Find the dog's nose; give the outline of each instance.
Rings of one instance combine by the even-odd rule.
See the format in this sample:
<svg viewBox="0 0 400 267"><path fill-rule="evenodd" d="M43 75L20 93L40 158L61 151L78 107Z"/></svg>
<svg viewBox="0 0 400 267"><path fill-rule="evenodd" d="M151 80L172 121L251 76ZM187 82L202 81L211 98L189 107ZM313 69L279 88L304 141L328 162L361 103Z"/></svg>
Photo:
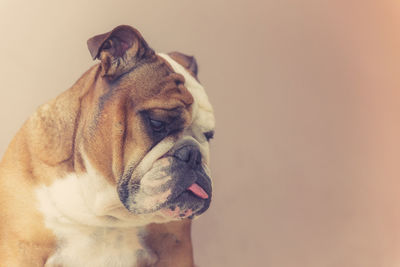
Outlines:
<svg viewBox="0 0 400 267"><path fill-rule="evenodd" d="M198 148L192 145L187 145L182 147L175 151L174 156L175 157L180 160L188 163L191 167L195 168L201 165L202 157L202 156Z"/></svg>

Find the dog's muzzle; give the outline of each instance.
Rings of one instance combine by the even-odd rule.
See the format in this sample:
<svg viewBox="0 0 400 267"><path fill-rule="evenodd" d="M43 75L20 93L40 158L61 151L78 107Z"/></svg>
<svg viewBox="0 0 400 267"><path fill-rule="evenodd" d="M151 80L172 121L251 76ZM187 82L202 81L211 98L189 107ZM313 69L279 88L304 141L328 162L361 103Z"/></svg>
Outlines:
<svg viewBox="0 0 400 267"><path fill-rule="evenodd" d="M150 213L162 210L164 214L170 217L183 218L187 217L191 218L202 213L207 210L210 204L212 195L212 187L208 169L204 161L198 145L193 140L188 140L175 147L170 151L154 162L151 168L141 177L132 177L124 182L119 184L118 189L119 195L122 202L128 210L137 214L143 214Z"/></svg>

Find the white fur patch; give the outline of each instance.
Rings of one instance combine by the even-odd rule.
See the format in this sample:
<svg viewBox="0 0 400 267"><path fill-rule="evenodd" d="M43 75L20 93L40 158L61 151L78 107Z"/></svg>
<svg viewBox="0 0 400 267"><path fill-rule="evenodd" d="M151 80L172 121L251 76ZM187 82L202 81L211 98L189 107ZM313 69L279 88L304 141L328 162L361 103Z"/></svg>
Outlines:
<svg viewBox="0 0 400 267"><path fill-rule="evenodd" d="M215 119L213 110L212 106L209 101L206 93L203 86L199 82L181 65L175 61L169 56L167 54L159 53L157 54L168 62L176 73L183 75L185 79L185 86L192 95L194 99L194 102L192 106L193 110L192 119L192 127L199 127L199 129L202 133L214 130L215 124Z"/></svg>
<svg viewBox="0 0 400 267"><path fill-rule="evenodd" d="M137 234L137 230L133 228L114 228L79 226L74 227L68 227L61 231L60 227L56 233L58 238L58 247L56 251L46 262L46 267L56 267L60 266L67 267L78 267L82 266L89 267L114 267L136 266L137 258L148 258L146 261L153 264L157 259L155 255L144 255L149 252L142 248Z"/></svg>

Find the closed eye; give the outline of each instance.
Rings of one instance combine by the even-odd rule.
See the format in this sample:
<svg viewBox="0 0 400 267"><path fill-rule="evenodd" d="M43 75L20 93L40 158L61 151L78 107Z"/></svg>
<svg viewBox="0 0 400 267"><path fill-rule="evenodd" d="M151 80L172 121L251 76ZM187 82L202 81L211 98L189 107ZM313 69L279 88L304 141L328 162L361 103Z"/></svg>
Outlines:
<svg viewBox="0 0 400 267"><path fill-rule="evenodd" d="M152 129L153 129L153 131L157 132L161 132L165 130L166 123L162 121L151 119L149 119L150 124Z"/></svg>
<svg viewBox="0 0 400 267"><path fill-rule="evenodd" d="M214 131L207 131L209 132L205 132L204 135L208 142L209 141L212 139L213 139L214 135Z"/></svg>

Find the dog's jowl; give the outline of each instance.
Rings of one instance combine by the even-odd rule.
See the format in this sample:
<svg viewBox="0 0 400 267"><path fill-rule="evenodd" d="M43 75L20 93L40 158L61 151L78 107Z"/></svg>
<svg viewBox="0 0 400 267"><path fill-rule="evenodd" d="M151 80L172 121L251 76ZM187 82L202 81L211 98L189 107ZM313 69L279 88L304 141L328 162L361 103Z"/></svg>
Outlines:
<svg viewBox="0 0 400 267"><path fill-rule="evenodd" d="M11 267L103 267L165 266L184 267L194 266L190 233L191 220L206 211L212 198L212 190L209 166L209 141L214 131L214 114L206 94L197 77L197 64L194 58L178 52L163 54L154 52L135 28L123 25L107 33L92 37L87 43L91 56L99 60L98 64L89 69L72 87L38 109L25 123L10 144L0 164L0 267Z"/></svg>

